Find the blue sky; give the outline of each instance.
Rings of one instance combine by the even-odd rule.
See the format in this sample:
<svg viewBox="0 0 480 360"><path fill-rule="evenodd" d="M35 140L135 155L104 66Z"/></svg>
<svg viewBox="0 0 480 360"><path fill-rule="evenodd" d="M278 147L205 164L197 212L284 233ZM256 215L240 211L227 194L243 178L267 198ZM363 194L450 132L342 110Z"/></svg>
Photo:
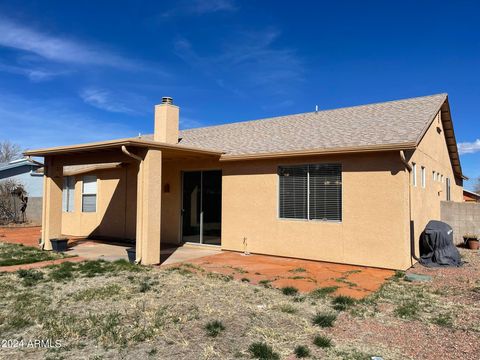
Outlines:
<svg viewBox="0 0 480 360"><path fill-rule="evenodd" d="M309 111L317 105L325 109L445 92L449 93L457 139L461 143L463 172L470 177L480 176L480 130L477 105L480 101L480 3L461 1L365 1L361 2L208 0L111 2L25 1L20 2L0 1L0 139L7 138L28 148L67 144L132 136L153 131L153 106L164 96L172 96L181 109L181 127L186 128Z"/></svg>

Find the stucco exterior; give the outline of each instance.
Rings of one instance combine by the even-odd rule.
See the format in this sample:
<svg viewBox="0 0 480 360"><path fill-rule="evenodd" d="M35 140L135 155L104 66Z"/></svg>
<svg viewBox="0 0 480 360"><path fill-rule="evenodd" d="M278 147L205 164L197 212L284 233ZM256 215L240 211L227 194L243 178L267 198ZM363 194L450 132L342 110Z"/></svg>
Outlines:
<svg viewBox="0 0 480 360"><path fill-rule="evenodd" d="M450 179L450 183L451 201L458 202L463 201L463 187L462 180L457 178L454 173L452 167L449 154L445 140L444 131L440 111L425 134L417 149L413 153L410 160L411 164L416 164L416 186L414 185L412 172L410 179L411 197L411 216L413 231L413 237L416 249L417 257L419 253L419 244L418 239L429 220L441 220L441 201L447 200L447 178ZM422 186L422 167L425 167L425 187ZM434 180L433 175L434 170L437 174L437 180Z"/></svg>
<svg viewBox="0 0 480 360"><path fill-rule="evenodd" d="M420 233L430 219L440 219L440 202L446 200L446 178L451 180L451 201L462 201L462 181L456 168L461 170L458 159L452 158L452 147L456 147L452 128L445 130L441 109L431 117L417 144L393 145L383 148L375 145L364 149L342 149L338 151L266 154L259 156L225 156L219 151L177 146L175 142L178 136L178 108L168 103L156 107L155 122L156 140L128 139L50 149L30 153L46 157L47 169L45 173L44 193L47 200L44 205L43 236L45 248L49 249L49 240L62 234L110 238L136 239L137 261L147 264L159 263L161 244L182 244L182 173L189 171L221 170L221 249L394 269L408 269L415 261ZM307 164L341 164L342 202L342 221L331 221L284 219L279 217L279 166ZM112 163L121 163L119 167L88 172L97 176L97 212L85 213L81 211L83 173L76 175L74 212L61 212L62 166L79 164ZM412 165L416 167L416 186L412 180ZM422 166L425 170L425 187L421 180ZM439 175L438 181L433 179L433 171Z"/></svg>

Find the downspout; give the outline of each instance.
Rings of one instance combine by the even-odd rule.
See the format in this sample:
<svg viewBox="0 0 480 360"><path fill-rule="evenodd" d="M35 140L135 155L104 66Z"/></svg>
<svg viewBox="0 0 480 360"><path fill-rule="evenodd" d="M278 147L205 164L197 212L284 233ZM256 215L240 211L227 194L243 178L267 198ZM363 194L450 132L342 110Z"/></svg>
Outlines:
<svg viewBox="0 0 480 360"><path fill-rule="evenodd" d="M140 180L143 185L143 170L142 172L143 159L139 156L128 151L126 147L127 146L122 145L121 149L123 153L139 162L139 171L141 172L142 176ZM140 264L142 259L141 257L143 244L141 241L140 246L140 254L136 253L136 257L135 262L136 264ZM138 201L138 190L137 191L137 203ZM138 185L137 184L137 189L138 189ZM138 213L137 216L139 215Z"/></svg>
<svg viewBox="0 0 480 360"><path fill-rule="evenodd" d="M417 262L421 260L416 256L415 251L415 245L414 241L415 241L414 237L412 235L412 217L411 196L411 190L410 177L409 175L408 186L408 190L409 188L408 195L409 220L410 236L410 240L411 258L414 258ZM400 157L402 162L405 166L409 174L410 174L412 170L412 166L410 165L406 159L405 154L403 150L401 150L400 153ZM412 264L413 266L413 261Z"/></svg>

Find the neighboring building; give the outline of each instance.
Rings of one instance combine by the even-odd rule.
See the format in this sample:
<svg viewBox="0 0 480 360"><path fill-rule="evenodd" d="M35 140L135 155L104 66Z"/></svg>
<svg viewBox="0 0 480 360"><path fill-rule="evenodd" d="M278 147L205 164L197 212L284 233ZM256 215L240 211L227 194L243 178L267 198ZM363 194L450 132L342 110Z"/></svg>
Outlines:
<svg viewBox="0 0 480 360"><path fill-rule="evenodd" d="M428 220L440 218L440 201L463 201L463 180L447 94L300 114L179 131L179 109L168 97L155 107L154 135L29 151L27 155L46 157L45 210L43 221L43 237L46 249L51 249L49 240L62 234L136 239L137 260L145 264L160 263L160 244L193 243L216 246L230 250L396 269L408 269L414 262L413 251L418 257L418 239ZM66 176L66 166L91 166L91 172Z"/></svg>
<svg viewBox="0 0 480 360"><path fill-rule="evenodd" d="M480 202L480 194L464 189L463 190L463 198L465 202Z"/></svg>
<svg viewBox="0 0 480 360"><path fill-rule="evenodd" d="M14 160L6 164L0 164L0 181L11 180L19 184L21 184L27 193L28 198L28 205L26 211L26 217L27 221L38 224L41 224L42 208L43 184L43 174L42 170L43 164L27 158L21 158L23 159Z"/></svg>

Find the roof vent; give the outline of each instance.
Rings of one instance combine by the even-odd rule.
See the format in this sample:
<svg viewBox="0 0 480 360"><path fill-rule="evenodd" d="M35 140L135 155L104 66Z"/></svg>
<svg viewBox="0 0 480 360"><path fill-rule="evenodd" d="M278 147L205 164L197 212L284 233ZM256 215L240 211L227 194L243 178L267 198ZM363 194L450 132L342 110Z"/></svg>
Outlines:
<svg viewBox="0 0 480 360"><path fill-rule="evenodd" d="M172 105L173 103L173 98L171 97L162 97L162 104L167 104Z"/></svg>

